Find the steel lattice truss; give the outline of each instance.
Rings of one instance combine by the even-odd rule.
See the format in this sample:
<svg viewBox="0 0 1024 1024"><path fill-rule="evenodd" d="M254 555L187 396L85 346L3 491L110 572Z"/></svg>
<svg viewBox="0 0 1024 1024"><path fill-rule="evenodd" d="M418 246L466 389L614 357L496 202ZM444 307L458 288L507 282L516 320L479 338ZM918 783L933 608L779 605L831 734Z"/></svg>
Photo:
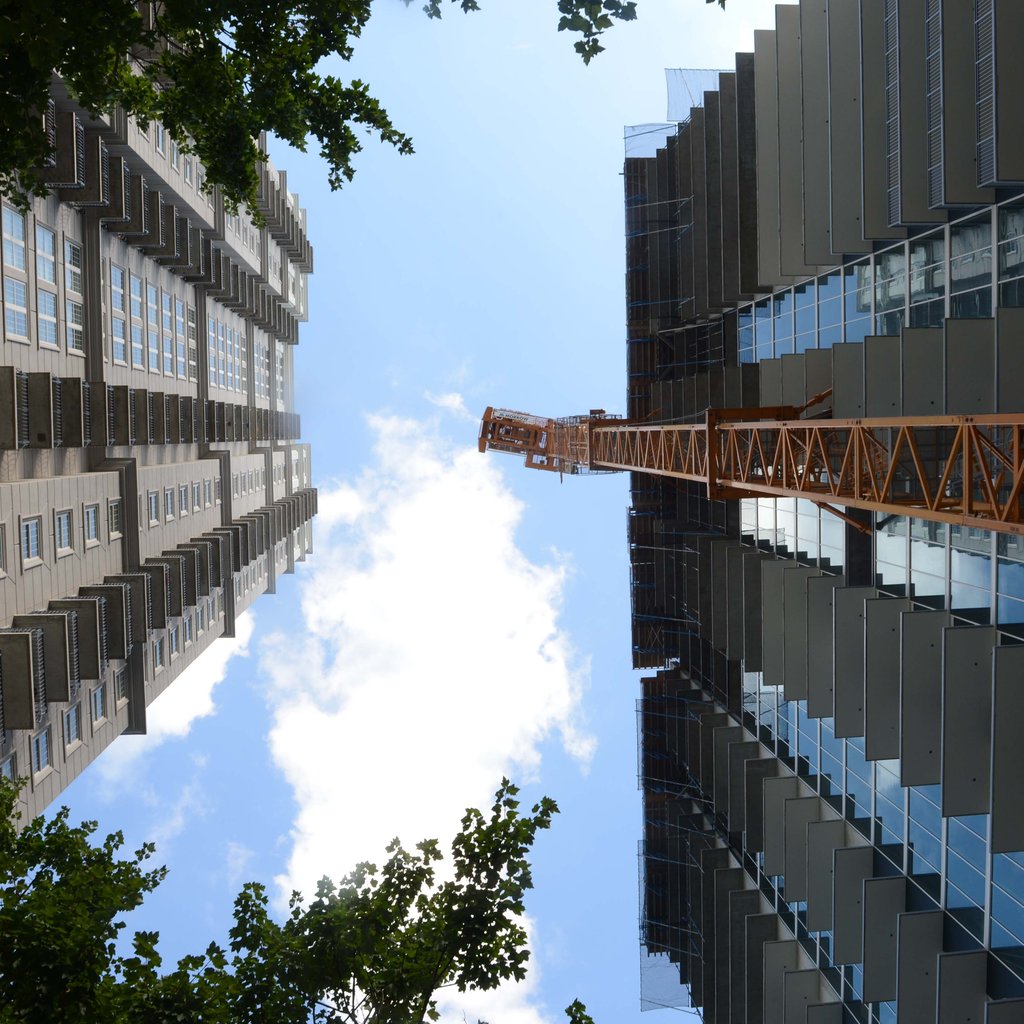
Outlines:
<svg viewBox="0 0 1024 1024"><path fill-rule="evenodd" d="M570 473L598 470L638 471L705 483L711 498L796 497L812 500L834 511L840 506L978 527L1012 534L1024 534L1024 415L992 415L839 420L784 418L799 411L782 408L755 410L709 410L704 424L648 425L607 418L603 413L557 420L533 420L543 426L514 448L499 441L503 410L487 410L481 430L480 449L514 450L526 455L527 465Z"/></svg>
<svg viewBox="0 0 1024 1024"><path fill-rule="evenodd" d="M711 498L767 497L800 497L823 503L968 525L1010 533L1024 533L1024 416L1001 416L840 420L736 421L736 411L712 411L705 424L656 426L592 423L592 463L598 467L643 471L706 483Z"/></svg>

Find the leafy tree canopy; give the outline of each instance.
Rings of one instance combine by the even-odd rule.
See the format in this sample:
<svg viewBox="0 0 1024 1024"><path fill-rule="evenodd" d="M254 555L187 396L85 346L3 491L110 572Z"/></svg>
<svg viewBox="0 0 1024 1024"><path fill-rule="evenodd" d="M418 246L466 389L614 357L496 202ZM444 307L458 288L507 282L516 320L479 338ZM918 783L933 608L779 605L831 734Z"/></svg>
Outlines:
<svg viewBox="0 0 1024 1024"><path fill-rule="evenodd" d="M116 940L125 926L122 915L138 906L165 876L165 869L147 867L155 849L150 844L123 858L120 832L94 844L95 821L71 827L66 807L50 820L36 819L18 834L11 820L16 789L0 778L0 1024L45 1020L51 1023L144 1024L181 1021L220 1024L415 1024L437 1019L436 991L450 985L461 991L492 989L507 979L524 979L528 954L521 918L524 894L532 885L528 855L538 830L547 829L558 807L548 797L522 814L515 786L504 779L488 815L469 808L451 845L451 862L443 882L435 872L443 858L436 840L424 841L408 852L394 839L383 867L364 862L337 884L324 877L310 903L294 892L283 924L270 915L264 886L247 883L236 898L227 950L213 942L200 954L183 957L173 970L163 971L157 933L135 932L129 953ZM578 999L565 1009L571 1024L594 1024Z"/></svg>
<svg viewBox="0 0 1024 1024"><path fill-rule="evenodd" d="M303 151L312 137L327 164L329 185L336 190L354 175L352 159L361 149L361 136L375 134L404 153L412 153L412 141L396 127L362 80L343 81L322 71L324 58L335 56L347 61L371 11L371 0L162 0L150 4L134 0L0 0L0 144L0 192L25 202L27 194L46 192L39 171L48 154L48 141L35 114L44 110L54 72L74 99L93 114L108 112L118 105L140 121L161 121L182 151L194 153L206 167L206 187L218 184L232 210L241 202L255 208L258 184L259 136L265 130ZM602 50L599 37L616 22L636 19L636 0L557 0L558 29L579 35L574 46L586 63ZM427 0L424 10L431 18L441 17L444 0ZM467 12L479 10L478 0L451 0Z"/></svg>

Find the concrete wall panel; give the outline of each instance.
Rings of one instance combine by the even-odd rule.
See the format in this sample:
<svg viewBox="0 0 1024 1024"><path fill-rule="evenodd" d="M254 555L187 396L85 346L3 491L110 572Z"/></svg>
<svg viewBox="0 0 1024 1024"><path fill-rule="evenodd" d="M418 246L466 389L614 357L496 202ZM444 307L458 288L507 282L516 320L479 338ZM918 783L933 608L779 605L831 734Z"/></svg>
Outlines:
<svg viewBox="0 0 1024 1024"><path fill-rule="evenodd" d="M863 955L863 882L872 876L873 866L873 849L869 847L835 849L833 868L834 893L833 906L834 962L840 964L861 963Z"/></svg>
<svg viewBox="0 0 1024 1024"><path fill-rule="evenodd" d="M993 648L997 640L994 627L951 627L944 630L943 647L942 754L942 810L944 817L988 813L991 801L992 711Z"/></svg>
<svg viewBox="0 0 1024 1024"><path fill-rule="evenodd" d="M841 576L823 576L807 580L807 642L808 714L815 718L833 717L834 711L833 683L834 679L833 638L834 599L836 588L845 586L845 578Z"/></svg>
<svg viewBox="0 0 1024 1024"><path fill-rule="evenodd" d="M947 611L917 611L903 614L901 633L900 707L901 723L900 734L901 782L904 787L938 784L941 780L942 704L942 639L944 630L952 621Z"/></svg>
<svg viewBox="0 0 1024 1024"><path fill-rule="evenodd" d="M935 1024L937 1001L938 975L938 958L943 948L943 913L938 911L899 914L898 923L897 962L897 1024Z"/></svg>
<svg viewBox="0 0 1024 1024"><path fill-rule="evenodd" d="M897 759L900 752L900 650L902 614L911 610L911 601L906 599L878 598L865 601L865 755L870 760Z"/></svg>
<svg viewBox="0 0 1024 1024"><path fill-rule="evenodd" d="M834 640L835 732L837 737L858 737L864 735L864 603L868 598L877 598L878 592L872 587L836 588L834 596Z"/></svg>

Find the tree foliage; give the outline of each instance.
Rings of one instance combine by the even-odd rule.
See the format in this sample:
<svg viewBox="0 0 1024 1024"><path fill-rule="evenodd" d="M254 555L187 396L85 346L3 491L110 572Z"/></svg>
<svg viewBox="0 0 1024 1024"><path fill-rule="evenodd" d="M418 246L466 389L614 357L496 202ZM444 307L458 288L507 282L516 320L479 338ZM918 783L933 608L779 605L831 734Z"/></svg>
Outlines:
<svg viewBox="0 0 1024 1024"><path fill-rule="evenodd" d="M146 866L155 851L150 844L123 858L120 832L94 844L95 821L72 827L65 808L50 820L36 819L18 834L11 820L16 790L0 779L0 1024L29 1021L125 1024L180 1021L219 1024L414 1024L437 1019L436 992L447 985L462 991L490 989L509 979L523 980L529 955L521 919L524 895L533 886L528 856L538 831L549 827L557 807L548 797L522 814L515 787L504 779L488 815L468 809L452 844L444 879L437 872L444 858L436 840L425 840L409 852L394 839L383 867L364 862L338 883L322 878L310 903L294 892L283 923L271 916L264 886L250 882L237 895L227 949L211 942L202 953L183 957L172 970L162 970L157 933L136 932L127 951L123 915L138 906L165 876L165 869ZM594 1024L578 999L565 1010L571 1024Z"/></svg>
<svg viewBox="0 0 1024 1024"><path fill-rule="evenodd" d="M255 208L258 183L257 162L266 156L257 148L260 134L267 130L303 152L312 138L327 165L329 185L335 190L352 178L364 135L377 136L403 153L412 153L411 139L395 127L367 84L357 79L346 82L324 71L327 57L348 61L371 12L371 0L157 0L151 4L134 0L0 0L0 149L0 193L25 201L29 193L46 193L40 170L49 152L39 115L45 108L53 72L61 78L69 94L95 116L119 106L140 121L161 121L182 151L194 153L206 167L206 186L219 185L231 209L241 202ZM616 22L636 19L635 0L557 0L558 29L579 35L575 48L587 64L602 48L600 36ZM441 17L443 0L428 0L423 10L432 18ZM450 0L467 13L480 9L477 0Z"/></svg>

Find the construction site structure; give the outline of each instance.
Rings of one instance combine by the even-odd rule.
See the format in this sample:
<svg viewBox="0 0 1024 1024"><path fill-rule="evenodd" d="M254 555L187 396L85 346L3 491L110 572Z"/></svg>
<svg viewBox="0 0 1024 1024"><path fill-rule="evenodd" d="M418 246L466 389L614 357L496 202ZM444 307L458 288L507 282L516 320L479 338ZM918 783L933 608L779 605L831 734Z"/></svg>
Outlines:
<svg viewBox="0 0 1024 1024"><path fill-rule="evenodd" d="M481 421L478 450L523 454L527 467L571 475L599 471L637 471L705 484L709 499L776 498L796 497L810 500L860 529L871 530L841 509L854 508L974 527L1012 534L1024 535L1024 414L1006 414L837 419L812 417L815 409L832 393L826 390L802 406L706 410L704 423L654 424L633 422L593 409L589 414L554 419L488 406Z"/></svg>

